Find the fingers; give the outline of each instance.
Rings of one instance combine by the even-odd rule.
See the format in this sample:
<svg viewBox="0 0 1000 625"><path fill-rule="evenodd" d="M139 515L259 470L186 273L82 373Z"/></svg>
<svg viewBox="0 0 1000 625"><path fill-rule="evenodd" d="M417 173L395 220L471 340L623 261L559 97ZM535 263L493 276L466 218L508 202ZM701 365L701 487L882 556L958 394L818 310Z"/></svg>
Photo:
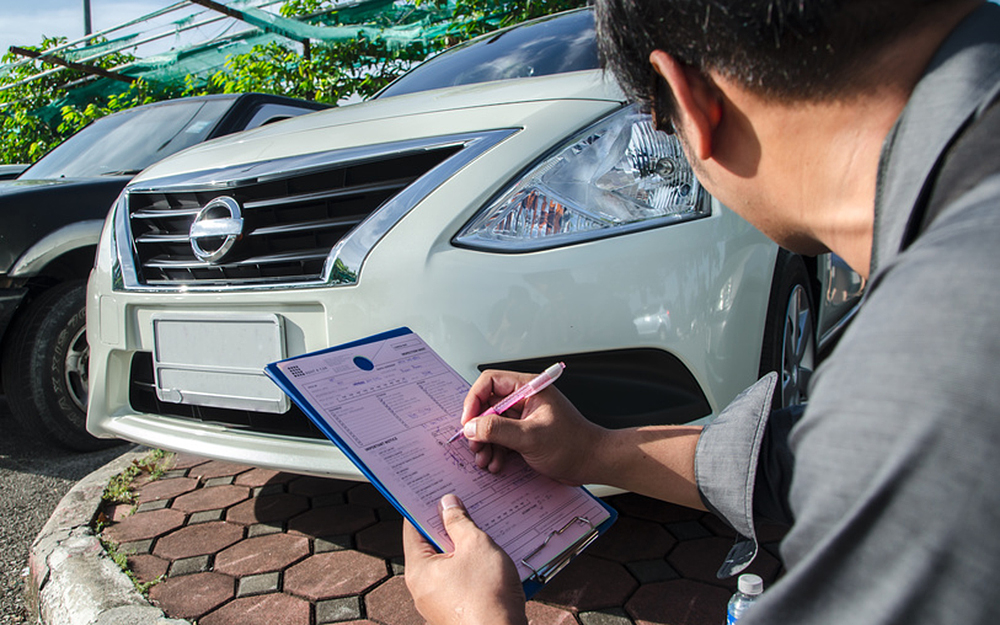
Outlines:
<svg viewBox="0 0 1000 625"><path fill-rule="evenodd" d="M460 623L502 623L526 625L524 592L514 563L472 520L459 498L454 495L445 495L439 503L439 513L455 550L449 553L433 553L433 548L412 525L404 522L403 533L405 564L405 581L418 611L427 622L437 624Z"/></svg>
<svg viewBox="0 0 1000 625"><path fill-rule="evenodd" d="M496 414L472 419L465 423L463 427L463 433L468 440L479 443L488 443L492 445L499 445L521 453L523 447L527 422L522 420L507 418Z"/></svg>
<svg viewBox="0 0 1000 625"><path fill-rule="evenodd" d="M407 563L417 563L426 558L436 555L437 551L409 521L404 519L403 526L403 540L404 558Z"/></svg>
<svg viewBox="0 0 1000 625"><path fill-rule="evenodd" d="M505 371L487 370L481 374L473 384L463 404L462 424L479 415L491 405L490 398L495 402L509 394L525 383L532 379L532 375Z"/></svg>
<svg viewBox="0 0 1000 625"><path fill-rule="evenodd" d="M439 501L439 511L446 530L455 546L456 552L472 540L477 538L483 533L471 518L459 498L453 494L447 494Z"/></svg>

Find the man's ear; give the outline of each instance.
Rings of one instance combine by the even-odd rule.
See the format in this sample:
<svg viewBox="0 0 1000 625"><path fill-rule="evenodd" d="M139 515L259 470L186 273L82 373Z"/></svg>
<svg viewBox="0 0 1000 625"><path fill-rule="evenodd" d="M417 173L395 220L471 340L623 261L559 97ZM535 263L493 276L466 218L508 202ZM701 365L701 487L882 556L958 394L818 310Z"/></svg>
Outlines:
<svg viewBox="0 0 1000 625"><path fill-rule="evenodd" d="M650 61L657 73L666 80L673 94L676 106L676 114L679 119L674 120L697 158L705 160L712 156L713 135L722 118L722 104L714 85L698 72L681 64L670 55L661 50L654 50L650 55Z"/></svg>

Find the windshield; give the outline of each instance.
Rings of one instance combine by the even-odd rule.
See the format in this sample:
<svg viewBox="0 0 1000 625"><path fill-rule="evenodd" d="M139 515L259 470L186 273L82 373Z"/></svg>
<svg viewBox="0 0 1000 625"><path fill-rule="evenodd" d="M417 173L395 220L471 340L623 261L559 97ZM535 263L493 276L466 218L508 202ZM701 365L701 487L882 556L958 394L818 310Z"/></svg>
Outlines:
<svg viewBox="0 0 1000 625"><path fill-rule="evenodd" d="M96 120L52 150L22 174L20 179L80 178L107 175L134 175L146 167L167 156L204 140L233 102L229 99L211 99L181 101L136 108Z"/></svg>
<svg viewBox="0 0 1000 625"><path fill-rule="evenodd" d="M593 15L590 10L580 10L534 21L484 36L452 48L420 65L391 84L376 97L381 98L446 87L517 78L540 76L583 70L596 69L600 67L595 35Z"/></svg>

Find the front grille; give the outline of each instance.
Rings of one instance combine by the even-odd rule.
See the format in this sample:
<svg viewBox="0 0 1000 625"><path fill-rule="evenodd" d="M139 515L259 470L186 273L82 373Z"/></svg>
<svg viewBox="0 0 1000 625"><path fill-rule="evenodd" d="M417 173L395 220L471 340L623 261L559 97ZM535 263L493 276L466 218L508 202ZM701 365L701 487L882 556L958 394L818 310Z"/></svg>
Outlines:
<svg viewBox="0 0 1000 625"><path fill-rule="evenodd" d="M135 352L132 357L129 381L129 402L133 410L137 412L176 417L188 420L223 425L229 429L325 440L325 437L299 408L294 405L284 414L265 413L242 410L210 407L163 402L157 397L154 380L152 354L148 352Z"/></svg>
<svg viewBox="0 0 1000 625"><path fill-rule="evenodd" d="M461 146L450 145L408 153L387 155L381 158L337 164L328 168L250 181L222 188L215 184L197 188L134 190L129 193L128 217L137 263L136 271L139 284L151 286L214 285L243 286L313 282L324 278L326 260L337 243L378 208L457 151ZM197 215L211 200L224 195L236 200L242 208L243 231L223 257L208 263L196 257L188 234ZM224 237L202 241L203 245L219 247Z"/></svg>

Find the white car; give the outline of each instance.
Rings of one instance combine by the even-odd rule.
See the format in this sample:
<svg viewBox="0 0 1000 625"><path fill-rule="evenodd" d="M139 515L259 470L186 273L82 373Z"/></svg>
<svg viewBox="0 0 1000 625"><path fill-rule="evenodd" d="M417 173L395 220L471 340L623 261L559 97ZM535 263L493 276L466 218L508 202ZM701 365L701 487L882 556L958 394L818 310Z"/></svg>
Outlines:
<svg viewBox="0 0 1000 625"><path fill-rule="evenodd" d="M539 371L559 360L568 365L557 385L595 422L614 427L651 423L683 423L709 419L764 370L781 369L788 385L783 403L799 401L815 358L813 293L818 291L804 261L778 248L700 188L674 139L652 129L648 115L628 103L598 65L591 12L583 10L523 25L444 53L403 77L372 101L312 114L199 146L152 166L128 185L107 219L88 293L88 337L91 348L88 428L94 435L300 473L360 479L360 474L261 373L268 362L408 325L471 382L487 366Z"/></svg>

